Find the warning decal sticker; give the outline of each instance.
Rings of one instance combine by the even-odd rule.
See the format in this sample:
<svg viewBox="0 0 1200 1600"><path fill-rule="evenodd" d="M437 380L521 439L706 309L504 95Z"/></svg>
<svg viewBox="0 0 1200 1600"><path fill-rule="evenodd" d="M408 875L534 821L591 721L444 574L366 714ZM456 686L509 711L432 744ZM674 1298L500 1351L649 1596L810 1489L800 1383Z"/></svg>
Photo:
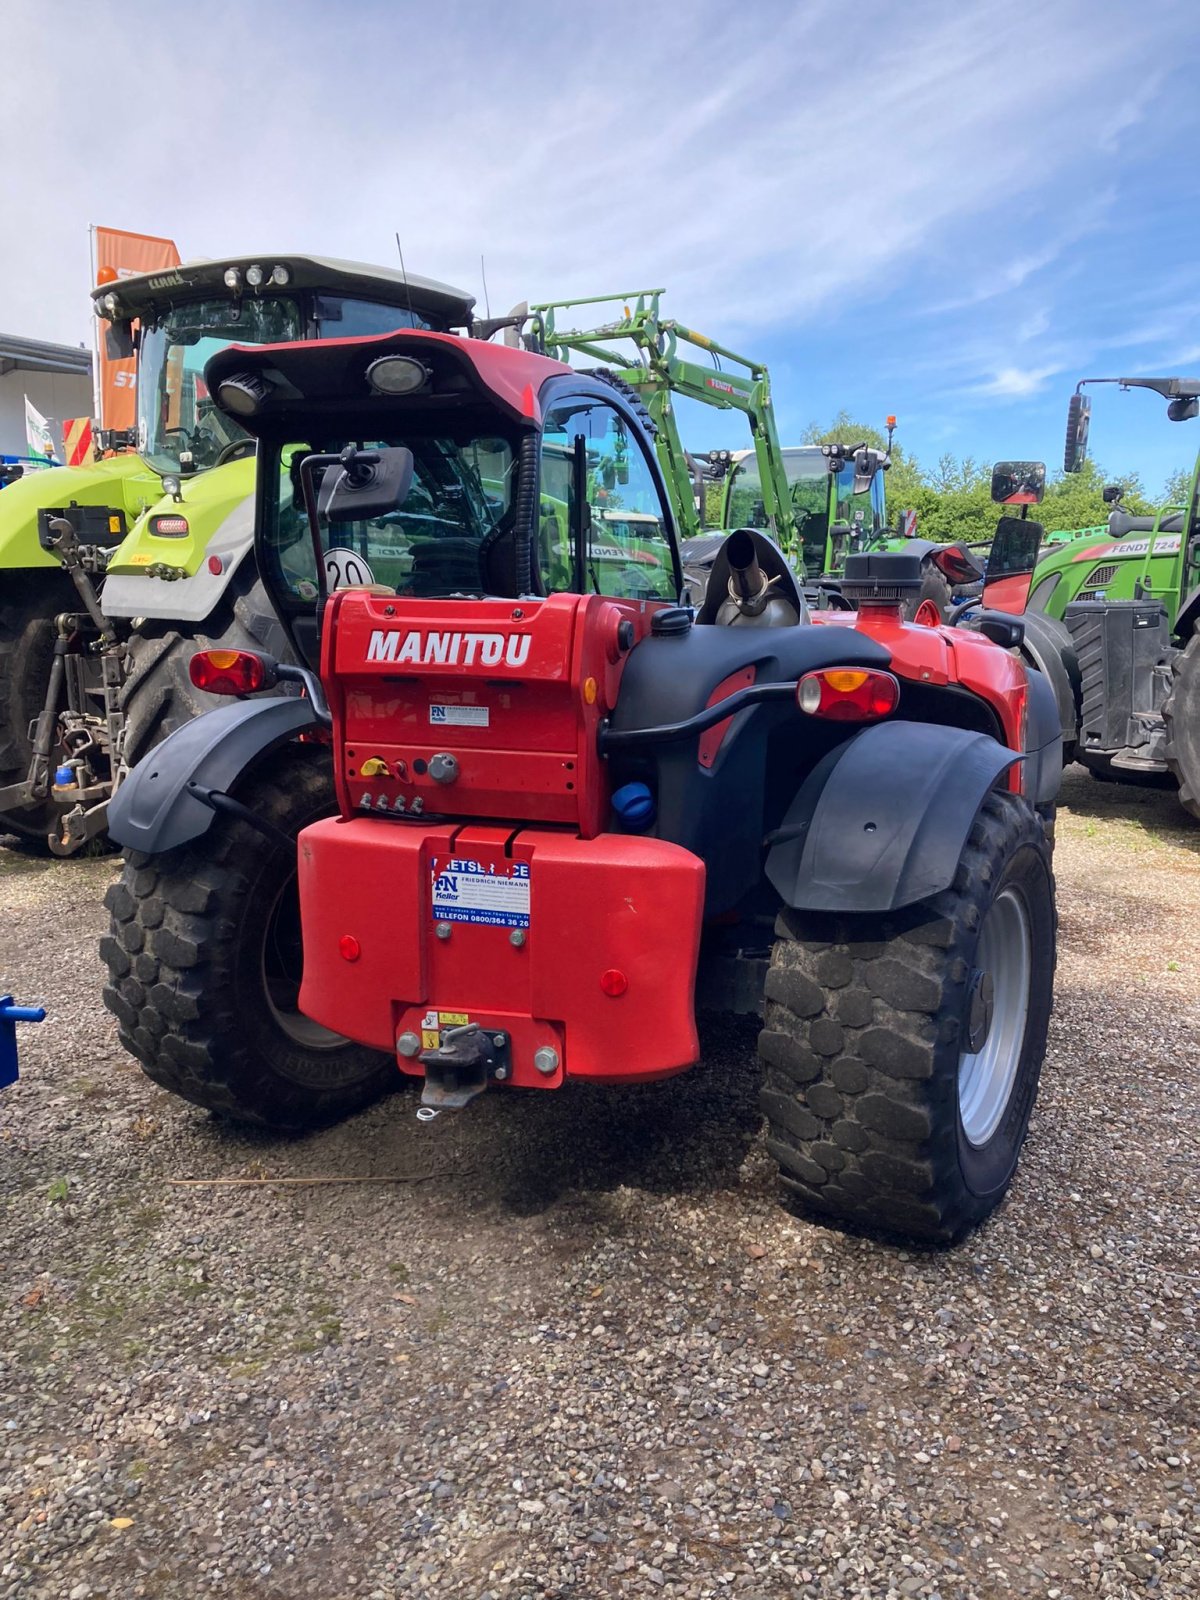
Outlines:
<svg viewBox="0 0 1200 1600"><path fill-rule="evenodd" d="M530 889L529 866L525 863L507 861L484 863L472 859L434 858L432 865L431 909L435 921L454 921L512 928L528 928L530 921Z"/></svg>

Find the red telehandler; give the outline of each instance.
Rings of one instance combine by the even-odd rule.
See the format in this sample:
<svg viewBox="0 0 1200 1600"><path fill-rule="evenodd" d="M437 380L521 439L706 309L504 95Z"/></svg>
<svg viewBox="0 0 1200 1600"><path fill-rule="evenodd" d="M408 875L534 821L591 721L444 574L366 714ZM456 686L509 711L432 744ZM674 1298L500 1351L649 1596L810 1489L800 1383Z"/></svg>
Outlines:
<svg viewBox="0 0 1200 1600"><path fill-rule="evenodd" d="M698 1059L696 1005L759 1013L767 1139L792 1197L825 1215L933 1243L957 1239L998 1205L1018 1163L1045 1049L1056 955L1049 827L1061 769L1060 725L1052 693L1012 653L1021 622L997 614L977 632L904 623L900 608L922 581L918 557L884 553L851 558L844 583L858 610L811 618L790 566L763 531L735 529L724 543L699 612L683 605L679 541L647 414L632 391L537 354L436 333L398 332L373 339L222 351L205 368L208 393L259 442L256 559L301 666L238 650L203 650L191 662L194 683L233 702L185 724L136 768L113 802L109 827L128 852L103 950L122 1039L157 1082L204 1107L285 1129L351 1113L404 1073L421 1081L421 1116L466 1106L482 1092L553 1091L575 1078L617 1086L680 1072ZM285 678L304 685L304 697L240 699Z"/></svg>

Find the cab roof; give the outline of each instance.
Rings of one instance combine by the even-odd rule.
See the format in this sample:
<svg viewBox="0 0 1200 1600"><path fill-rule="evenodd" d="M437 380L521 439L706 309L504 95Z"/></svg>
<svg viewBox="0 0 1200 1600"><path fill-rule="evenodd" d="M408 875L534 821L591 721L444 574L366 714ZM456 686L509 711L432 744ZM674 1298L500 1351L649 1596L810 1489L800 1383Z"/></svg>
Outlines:
<svg viewBox="0 0 1200 1600"><path fill-rule="evenodd" d="M497 402L516 422L541 422L540 390L549 379L566 374L578 377L566 363L521 349L450 334L405 329L375 336L266 345L231 345L216 353L205 366L205 383L216 404L224 409L220 391L223 382L250 376L266 387L259 408L249 416L239 411L235 418L246 431L257 436L325 424L352 427L395 420L418 410L448 409L472 402ZM425 386L413 395L393 396L375 393L367 379L367 368L386 356L405 356L423 363L429 375Z"/></svg>
<svg viewBox="0 0 1200 1600"><path fill-rule="evenodd" d="M274 266L286 267L289 277L288 289L313 290L353 295L407 308L410 298L414 309L430 311L451 324L468 325L475 302L473 294L429 278L381 266L314 255L264 252L224 258L198 258L173 267L97 285L91 292L98 314L107 316L102 303L109 292L117 295L119 317L140 317L152 309L161 309L215 292L228 295L223 276L230 268L237 268L243 277L250 265L260 265L268 279ZM248 287L243 293L269 292L267 283L258 291Z"/></svg>

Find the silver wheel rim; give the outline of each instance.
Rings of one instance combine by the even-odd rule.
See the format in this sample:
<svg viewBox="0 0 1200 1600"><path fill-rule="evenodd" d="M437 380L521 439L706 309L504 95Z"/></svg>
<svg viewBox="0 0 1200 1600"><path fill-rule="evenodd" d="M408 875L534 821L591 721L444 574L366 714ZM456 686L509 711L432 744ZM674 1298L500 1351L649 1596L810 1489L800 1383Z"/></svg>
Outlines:
<svg viewBox="0 0 1200 1600"><path fill-rule="evenodd" d="M996 1132L1008 1107L1020 1063L1029 1006L1031 971L1031 939L1028 914L1023 899L1010 887L997 896L986 914L978 941L968 1014L968 1048L961 1054L958 1073L959 1114L965 1137L974 1148L986 1145ZM986 1033L977 1044L971 1036L972 1030Z"/></svg>

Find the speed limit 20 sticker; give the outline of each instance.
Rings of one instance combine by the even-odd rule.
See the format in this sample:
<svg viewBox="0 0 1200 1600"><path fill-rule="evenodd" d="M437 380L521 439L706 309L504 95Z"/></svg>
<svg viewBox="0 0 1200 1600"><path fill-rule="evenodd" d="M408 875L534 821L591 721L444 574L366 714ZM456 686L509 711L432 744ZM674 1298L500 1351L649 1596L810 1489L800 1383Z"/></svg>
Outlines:
<svg viewBox="0 0 1200 1600"><path fill-rule="evenodd" d="M371 567L363 556L356 551L343 547L335 547L325 551L324 564L328 587L332 590L373 584L375 580Z"/></svg>

